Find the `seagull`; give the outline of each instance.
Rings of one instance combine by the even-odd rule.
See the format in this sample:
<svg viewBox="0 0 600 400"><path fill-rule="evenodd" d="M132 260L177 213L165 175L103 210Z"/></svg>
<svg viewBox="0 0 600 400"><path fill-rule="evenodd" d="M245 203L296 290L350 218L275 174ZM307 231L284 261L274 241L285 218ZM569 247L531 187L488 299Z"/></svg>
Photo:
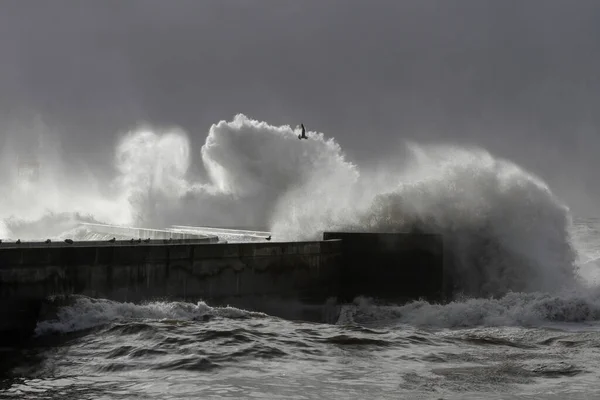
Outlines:
<svg viewBox="0 0 600 400"><path fill-rule="evenodd" d="M44 242L47 244L51 243L51 241L52 240L48 239Z"/></svg>
<svg viewBox="0 0 600 400"><path fill-rule="evenodd" d="M301 124L302 131L301 135L298 135L298 139L308 139L308 138L305 133L305 128L303 124Z"/></svg>
<svg viewBox="0 0 600 400"><path fill-rule="evenodd" d="M108 242L113 243L115 243L116 239L114 236L112 239L108 240Z"/></svg>
<svg viewBox="0 0 600 400"><path fill-rule="evenodd" d="M69 244L73 244L74 243L73 240L69 239L65 239L65 243Z"/></svg>
<svg viewBox="0 0 600 400"><path fill-rule="evenodd" d="M271 239L271 235L270 235L266 238L265 239L265 240L270 241Z"/></svg>

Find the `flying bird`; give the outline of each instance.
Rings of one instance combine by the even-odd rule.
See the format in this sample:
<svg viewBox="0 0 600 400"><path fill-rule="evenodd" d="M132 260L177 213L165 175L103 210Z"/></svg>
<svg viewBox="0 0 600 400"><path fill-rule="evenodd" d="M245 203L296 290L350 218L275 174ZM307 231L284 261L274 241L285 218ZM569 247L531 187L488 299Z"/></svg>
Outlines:
<svg viewBox="0 0 600 400"><path fill-rule="evenodd" d="M298 139L308 139L308 138L305 133L305 128L303 124L301 124L302 131L301 135L298 135Z"/></svg>

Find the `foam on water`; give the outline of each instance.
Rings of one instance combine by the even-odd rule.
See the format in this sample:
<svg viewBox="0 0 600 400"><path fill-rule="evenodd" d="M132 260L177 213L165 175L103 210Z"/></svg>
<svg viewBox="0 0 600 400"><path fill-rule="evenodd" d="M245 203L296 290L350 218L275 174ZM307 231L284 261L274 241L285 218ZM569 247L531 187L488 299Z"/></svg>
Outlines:
<svg viewBox="0 0 600 400"><path fill-rule="evenodd" d="M35 331L36 336L51 333L62 333L78 331L120 321L143 320L175 320L180 321L201 320L207 317L236 318L261 318L267 316L262 313L242 310L234 307L211 307L202 301L196 304L177 302L149 302L145 304L122 303L101 299L93 299L83 296L77 296L72 299L72 304L60 307L57 312L56 318L39 322Z"/></svg>
<svg viewBox="0 0 600 400"><path fill-rule="evenodd" d="M600 320L600 291L596 289L587 291L573 290L553 294L540 292L526 293L510 293L497 299L475 298L459 298L447 304L432 304L422 301L416 301L402 306L386 305L379 305L371 299L358 298L353 305L345 306L338 323L343 324L353 323L368 324L409 324L414 326L434 328L469 328L479 326L512 326L539 327L557 323L594 323Z"/></svg>

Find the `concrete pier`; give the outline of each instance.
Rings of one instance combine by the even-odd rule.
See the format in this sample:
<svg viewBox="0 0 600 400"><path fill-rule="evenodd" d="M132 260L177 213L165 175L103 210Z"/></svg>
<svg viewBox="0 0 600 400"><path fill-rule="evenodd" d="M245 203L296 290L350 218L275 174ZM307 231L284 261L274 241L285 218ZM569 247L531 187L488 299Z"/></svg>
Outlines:
<svg viewBox="0 0 600 400"><path fill-rule="evenodd" d="M155 239L148 242L136 241L58 243L3 243L0 249L0 336L25 337L35 323L42 302L50 296L76 294L119 301L138 302L158 299L192 301L204 300L213 305L229 304L271 313L272 308L265 308L265 300L271 304L284 301L316 305L335 298L342 302L351 302L356 296L363 295L394 301L403 301L422 297L436 301L443 297L443 242L439 235L326 232L323 241L301 242L270 242L210 243L211 238L196 237L189 239Z"/></svg>
<svg viewBox="0 0 600 400"><path fill-rule="evenodd" d="M357 232L324 232L324 240L340 239L342 243L342 266L339 299L345 302L352 301L358 294L394 302L401 302L421 298L431 301L440 301L444 299L444 260L442 235L433 234L363 233Z"/></svg>
<svg viewBox="0 0 600 400"><path fill-rule="evenodd" d="M326 241L279 243L197 244L132 243L128 241L118 241L111 245L105 243L74 246L65 244L53 246L43 244L23 246L1 246L0 251L0 321L15 321L15 328L18 334L25 328L21 322L34 314L36 301L42 301L49 296L77 294L119 301L137 302L154 299L165 299L189 301L210 300L214 304L231 302L246 297L286 298L308 303L323 302L337 292L341 244L339 240ZM20 311L15 310L14 304L29 304ZM0 326L6 332L11 330L9 326Z"/></svg>

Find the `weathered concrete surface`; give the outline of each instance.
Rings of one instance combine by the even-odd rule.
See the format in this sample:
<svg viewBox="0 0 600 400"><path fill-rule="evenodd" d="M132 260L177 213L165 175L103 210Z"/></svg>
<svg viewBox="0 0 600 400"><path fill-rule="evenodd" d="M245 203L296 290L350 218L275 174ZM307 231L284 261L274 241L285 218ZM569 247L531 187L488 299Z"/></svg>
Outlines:
<svg viewBox="0 0 600 400"><path fill-rule="evenodd" d="M123 240L116 240L113 242L106 240L88 240L74 241L73 243L69 244L62 240L52 241L49 243L38 241L22 241L18 244L14 241L3 241L0 245L0 250L10 248L19 248L23 249L30 248L42 248L57 247L61 248L68 247L93 247L104 246L108 247L121 246L141 246L154 245L177 244L204 244L211 243L211 238L197 238L193 239L152 239L149 241L137 239Z"/></svg>
<svg viewBox="0 0 600 400"><path fill-rule="evenodd" d="M123 236L128 236L135 239L141 238L144 239L196 239L205 241L207 243L218 243L218 237L213 235L200 234L192 231L177 231L140 228L114 225L87 223L81 223L81 226L83 226L94 232L110 234L115 234Z"/></svg>
<svg viewBox="0 0 600 400"><path fill-rule="evenodd" d="M190 298L215 299L220 297L265 294L288 294L297 298L310 297L319 293L335 293L335 275L339 269L340 241L320 242L268 243L144 245L8 248L0 250L0 298L43 298L50 295L77 294L123 301L137 301L162 297L185 299Z"/></svg>
<svg viewBox="0 0 600 400"><path fill-rule="evenodd" d="M356 296L361 295L399 302L422 298L432 301L439 301L444 299L444 268L443 239L441 235L432 234L365 233L351 232L325 232L323 236L325 240L342 239L342 266L339 297L341 301L351 302Z"/></svg>

